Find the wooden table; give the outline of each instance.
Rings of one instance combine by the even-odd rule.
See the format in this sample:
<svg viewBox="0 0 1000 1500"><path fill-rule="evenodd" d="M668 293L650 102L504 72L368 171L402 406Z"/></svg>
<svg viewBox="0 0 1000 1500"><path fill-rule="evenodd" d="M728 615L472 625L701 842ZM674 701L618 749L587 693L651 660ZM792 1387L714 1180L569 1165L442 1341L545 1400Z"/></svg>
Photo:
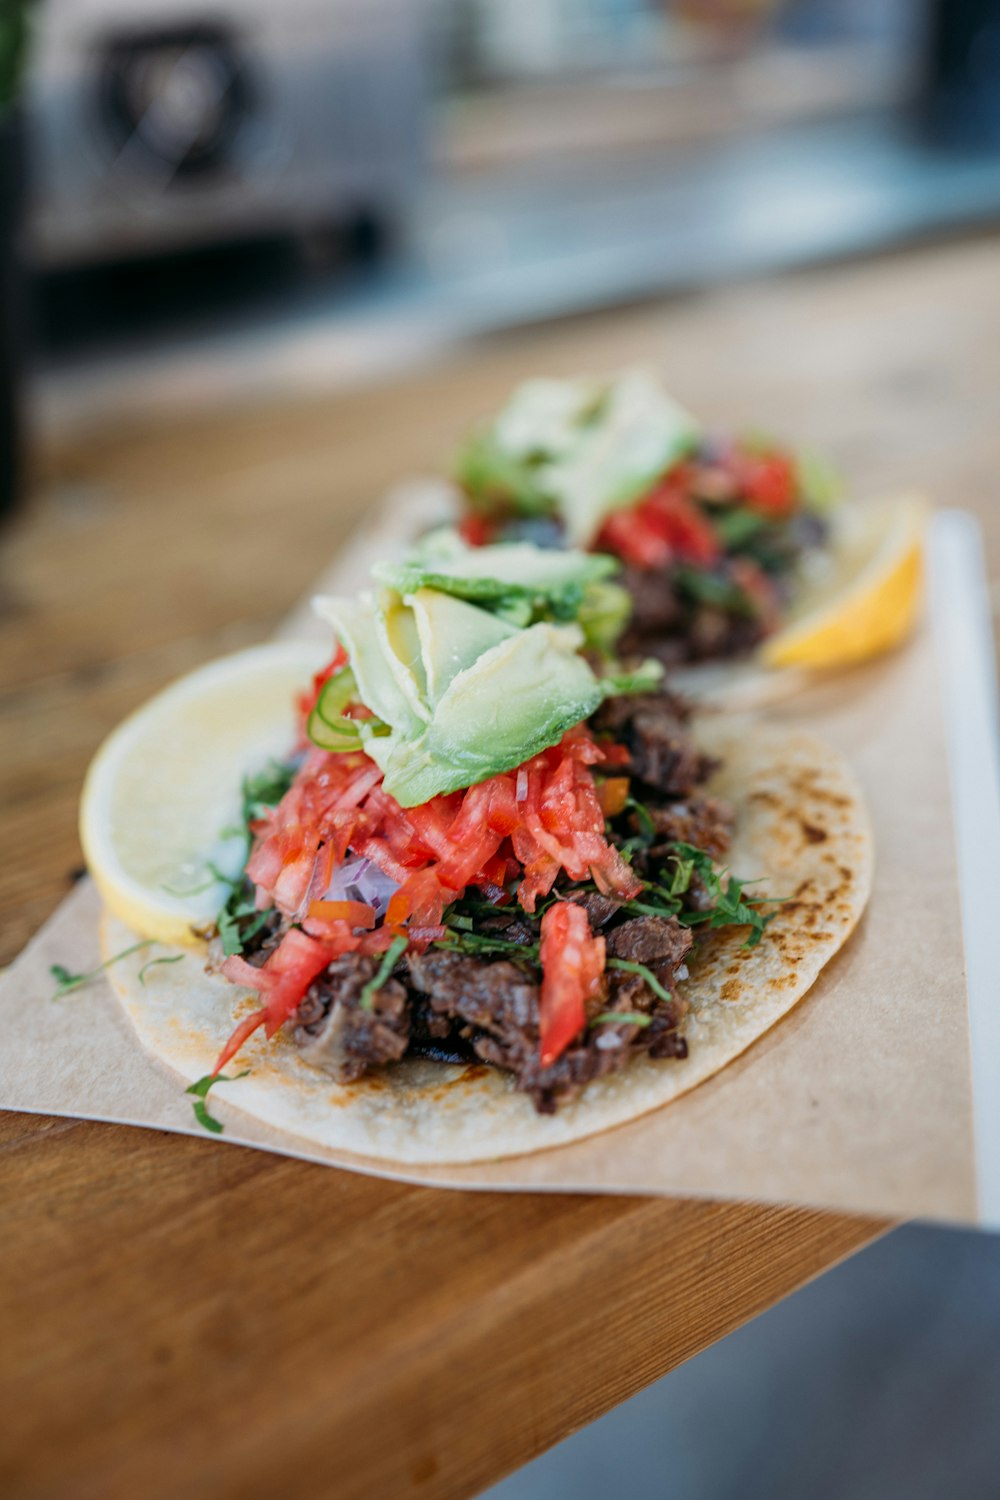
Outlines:
<svg viewBox="0 0 1000 1500"><path fill-rule="evenodd" d="M94 1124L11 1115L0 1118L0 1394L0 1493L21 1496L466 1496L508 1472L871 1239L883 1225L815 1212L649 1200L459 1194L397 1186L211 1142ZM2 587L0 958L8 961L62 897L80 860L74 815L82 771L98 741L123 713L181 670L268 634L384 485L442 462L461 429L524 373L661 361L676 392L715 422L783 431L829 450L861 492L915 481L944 501L980 508L994 565L1000 562L1000 513L987 509L1000 469L994 383L1000 328L997 242L983 239L494 339L454 355L418 377L344 398L108 435L44 456L34 497L4 536Z"/></svg>

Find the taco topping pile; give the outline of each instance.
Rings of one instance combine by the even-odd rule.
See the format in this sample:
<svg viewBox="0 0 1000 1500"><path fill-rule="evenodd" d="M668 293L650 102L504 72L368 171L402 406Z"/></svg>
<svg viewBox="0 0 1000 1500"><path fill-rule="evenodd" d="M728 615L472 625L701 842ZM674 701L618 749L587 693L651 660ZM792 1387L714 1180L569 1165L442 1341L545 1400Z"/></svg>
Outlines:
<svg viewBox="0 0 1000 1500"><path fill-rule="evenodd" d="M466 501L461 534L473 546L526 537L547 546L570 545L615 555L625 564L621 581L632 599L632 620L621 645L623 654L648 653L667 665L744 654L777 629L802 557L823 543L833 486L829 472L814 459L803 460L765 439L720 440L702 433L694 419L642 372L630 372L610 382L530 380L518 388L493 422L474 433L459 455L455 473Z"/></svg>
<svg viewBox="0 0 1000 1500"><path fill-rule="evenodd" d="M249 858L219 918L214 960L228 979L257 993L259 1004L234 1031L215 1066L218 1073L256 1029L290 1034L305 1060L345 1083L407 1057L489 1065L505 1070L543 1113L641 1053L662 1059L685 1056L684 1002L676 990L699 927L738 924L755 943L769 916L719 865L730 840L731 813L701 789L713 767L690 740L686 705L661 687L654 666L618 677L595 667L594 640L606 646L618 605L601 559L574 552L546 553L524 543L475 553L479 567L461 571L465 550L438 546L402 567L376 570L379 588L357 600L317 601L339 638L336 654L301 703L303 741L291 759L243 787Z"/></svg>

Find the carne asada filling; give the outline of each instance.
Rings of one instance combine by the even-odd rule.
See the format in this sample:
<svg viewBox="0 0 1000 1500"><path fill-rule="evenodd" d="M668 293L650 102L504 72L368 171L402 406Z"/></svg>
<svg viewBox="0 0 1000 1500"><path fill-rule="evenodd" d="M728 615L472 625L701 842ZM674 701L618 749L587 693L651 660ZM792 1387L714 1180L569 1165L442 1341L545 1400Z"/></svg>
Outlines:
<svg viewBox="0 0 1000 1500"><path fill-rule="evenodd" d="M519 881L500 866L493 887L468 886L440 912L411 910L408 932L415 935L397 957L382 939L386 925L361 932L362 947L316 965L287 1026L305 1061L346 1083L407 1056L459 1063L483 1062L508 1073L542 1113L550 1113L596 1079L619 1070L640 1054L664 1060L688 1055L683 1031L686 1003L676 992L698 924L748 923L752 942L769 919L758 903L747 904L738 881L718 876L714 866L731 842L732 813L725 804L698 791L715 764L697 750L689 734L687 705L670 692L608 699L585 727L597 743L617 746L607 766L598 761L593 779L605 810L604 837L632 883L604 889L593 879L573 879L564 869L525 906L512 902ZM579 1025L555 1055L545 1056L543 944L557 906L583 911L580 920L559 914L603 948L602 971L587 992ZM227 903L227 951L240 953L224 962L229 976L249 985L289 934L298 937L305 963L311 938L297 928L298 917L255 909L254 886L247 876ZM317 903L352 910L355 917L371 909L360 902ZM394 917L390 898L386 924Z"/></svg>

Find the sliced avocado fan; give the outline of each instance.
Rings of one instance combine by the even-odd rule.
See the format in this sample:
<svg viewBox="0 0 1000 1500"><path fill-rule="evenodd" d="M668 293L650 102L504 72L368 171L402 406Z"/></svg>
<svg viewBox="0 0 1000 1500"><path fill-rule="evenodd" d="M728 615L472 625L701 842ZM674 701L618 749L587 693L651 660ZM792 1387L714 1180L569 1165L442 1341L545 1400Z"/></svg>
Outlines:
<svg viewBox="0 0 1000 1500"><path fill-rule="evenodd" d="M662 670L651 662L640 676L599 678L583 655L584 633L579 624L541 620L521 625L480 604L425 584L406 592L388 585L389 576L402 580L401 570L376 569L382 587L353 599L323 597L313 607L332 627L348 653L356 699L376 717L345 721L333 716L335 727L324 726L321 700L313 738L326 749L363 747L384 772L384 788L404 806L416 806L439 794L464 788L516 767L559 740L568 729L588 718L609 692L643 690L655 685ZM342 693L335 678L327 690L342 713ZM505 587L503 578L480 580ZM519 560L531 572L526 555ZM587 565L603 559L585 558Z"/></svg>

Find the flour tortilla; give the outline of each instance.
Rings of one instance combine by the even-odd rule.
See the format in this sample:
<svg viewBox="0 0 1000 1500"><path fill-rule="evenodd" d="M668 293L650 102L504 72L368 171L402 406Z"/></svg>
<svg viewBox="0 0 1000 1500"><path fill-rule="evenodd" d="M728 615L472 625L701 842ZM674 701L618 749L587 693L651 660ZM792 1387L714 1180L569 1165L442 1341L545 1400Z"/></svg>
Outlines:
<svg viewBox="0 0 1000 1500"><path fill-rule="evenodd" d="M736 833L728 861L734 873L762 882L756 889L786 899L755 950L742 947L743 930L706 933L689 961L690 978L679 987L692 1006L686 1029L690 1055L685 1060L634 1059L622 1072L589 1084L580 1097L551 1116L540 1116L505 1074L490 1069L416 1061L399 1063L351 1085L339 1085L303 1062L294 1043L280 1032L270 1043L257 1031L228 1072L249 1067L249 1076L224 1087L227 1104L314 1143L384 1161L424 1165L466 1163L534 1152L581 1139L665 1105L720 1071L795 1007L848 937L862 914L872 884L873 839L861 792L841 755L811 736L763 728L741 720L720 718L702 723L697 737L724 765L707 790L730 801L738 811ZM112 965L112 984L143 1045L189 1083L205 1075L235 1023L257 1005L249 994L204 971L204 959L187 951L177 962L148 967L142 984L137 975L152 950ZM102 935L106 957L120 952L136 940L128 928L108 916Z"/></svg>

